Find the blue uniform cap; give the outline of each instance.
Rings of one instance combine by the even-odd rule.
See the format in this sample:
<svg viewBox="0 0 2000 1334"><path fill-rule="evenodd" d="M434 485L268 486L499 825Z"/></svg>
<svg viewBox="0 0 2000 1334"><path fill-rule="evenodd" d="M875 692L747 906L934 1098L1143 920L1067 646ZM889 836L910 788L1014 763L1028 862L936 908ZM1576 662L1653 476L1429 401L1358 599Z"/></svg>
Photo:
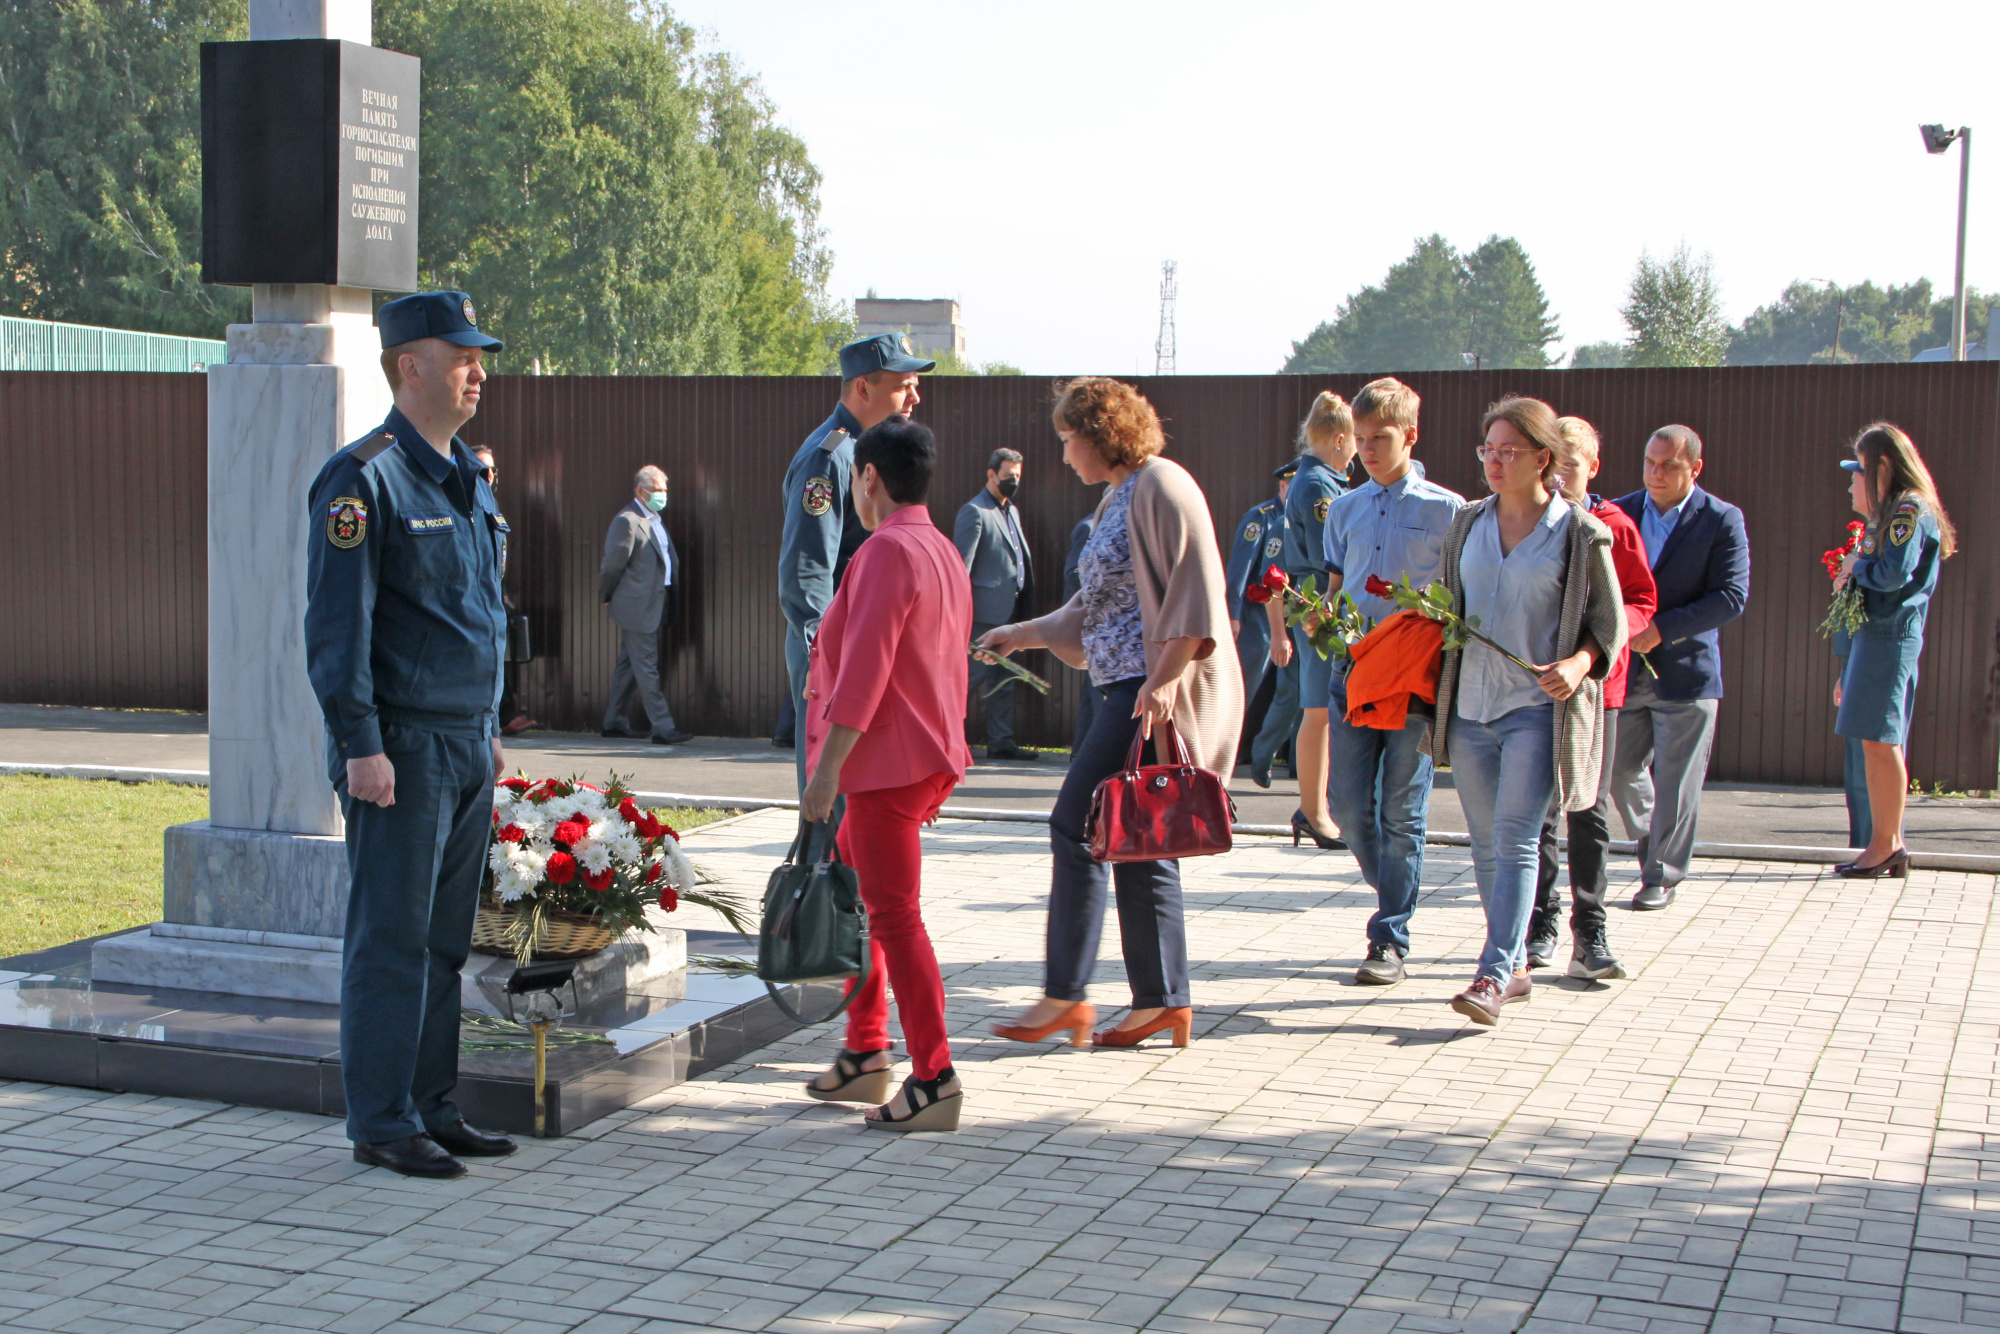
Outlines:
<svg viewBox="0 0 2000 1334"><path fill-rule="evenodd" d="M1273 470L1273 477L1279 479L1287 479L1295 476L1299 468L1300 460L1295 457Z"/></svg>
<svg viewBox="0 0 2000 1334"><path fill-rule="evenodd" d="M1862 471L1862 466L1859 460L1848 459L1840 461L1840 467L1852 473L1858 473Z"/></svg>
<svg viewBox="0 0 2000 1334"><path fill-rule="evenodd" d="M900 335L886 333L862 338L844 346L838 351L842 380L880 371L925 373L934 370L936 362L919 358L910 354Z"/></svg>
<svg viewBox="0 0 2000 1334"><path fill-rule="evenodd" d="M503 342L479 331L475 309L469 295L460 291L441 291L414 294L382 305L377 315L382 347L388 349L417 339L436 337L460 346L503 351Z"/></svg>

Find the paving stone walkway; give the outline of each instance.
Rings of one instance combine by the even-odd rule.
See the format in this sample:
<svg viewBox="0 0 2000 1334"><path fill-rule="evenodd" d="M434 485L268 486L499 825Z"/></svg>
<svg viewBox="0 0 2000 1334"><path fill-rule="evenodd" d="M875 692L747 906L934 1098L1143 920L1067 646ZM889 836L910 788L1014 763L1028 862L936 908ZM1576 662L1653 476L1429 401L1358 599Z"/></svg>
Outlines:
<svg viewBox="0 0 2000 1334"><path fill-rule="evenodd" d="M456 1183L415 1183L351 1163L337 1122L297 1115L23 1084L0 1084L0 1329L77 1331L481 1331L485 1334L698 1330L1209 1331L1630 1331L1985 1330L2000 1328L2000 946L1993 876L1917 871L1908 882L1841 882L1807 866L1700 861L1672 910L1612 917L1629 982L1545 984L1494 1032L1465 1026L1445 1004L1469 976L1483 930L1469 864L1457 849L1431 849L1409 982L1383 992L1349 985L1371 899L1350 858L1258 841L1184 867L1199 1012L1194 1045L1123 1053L1018 1046L980 1034L1037 992L1049 858L1038 827L948 821L928 836L927 894L969 1106L961 1134L903 1138L862 1131L855 1112L798 1098L795 1085L837 1045L837 1034L812 1029L561 1141L539 1142ZM757 885L790 838L786 815L770 812L690 841L710 868ZM1096 992L1106 1009L1123 988L1111 924Z"/></svg>

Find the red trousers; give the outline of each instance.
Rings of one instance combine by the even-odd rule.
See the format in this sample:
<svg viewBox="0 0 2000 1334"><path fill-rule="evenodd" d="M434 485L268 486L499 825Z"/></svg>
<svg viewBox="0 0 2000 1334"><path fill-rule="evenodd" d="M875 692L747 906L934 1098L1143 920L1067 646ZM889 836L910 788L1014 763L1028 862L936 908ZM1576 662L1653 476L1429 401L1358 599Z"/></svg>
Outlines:
<svg viewBox="0 0 2000 1334"><path fill-rule="evenodd" d="M858 873L860 893L869 916L872 961L870 975L848 1008L845 1046L854 1052L889 1048L887 992L892 987L907 1047L917 1078L933 1079L951 1063L946 1034L941 974L920 908L921 861L920 828L942 805L958 780L950 773L940 773L906 786L846 794L847 809L836 839L843 859Z"/></svg>

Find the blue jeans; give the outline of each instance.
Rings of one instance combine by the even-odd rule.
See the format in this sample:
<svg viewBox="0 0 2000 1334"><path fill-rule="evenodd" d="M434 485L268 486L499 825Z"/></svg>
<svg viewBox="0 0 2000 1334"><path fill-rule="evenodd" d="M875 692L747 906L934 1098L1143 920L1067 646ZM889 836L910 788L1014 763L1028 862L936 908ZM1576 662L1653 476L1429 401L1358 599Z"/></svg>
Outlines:
<svg viewBox="0 0 2000 1334"><path fill-rule="evenodd" d="M1487 724L1458 716L1451 719L1448 743L1458 793L1470 834L1476 878L1487 923L1486 939L1477 970L1504 987L1517 969L1525 966L1525 933L1536 896L1540 833L1555 793L1553 758L1554 703L1520 707Z"/></svg>
<svg viewBox="0 0 2000 1334"><path fill-rule="evenodd" d="M1378 907L1366 926L1370 942L1392 945L1406 955L1410 949L1409 925L1421 885L1428 812L1434 774L1432 759L1419 750L1430 722L1413 713L1400 731L1351 726L1344 720L1347 709L1346 667L1334 669L1327 698L1329 710L1328 808L1368 882L1377 891Z"/></svg>
<svg viewBox="0 0 2000 1334"><path fill-rule="evenodd" d="M1047 928L1046 996L1063 1000L1084 1001L1097 956L1109 882L1115 883L1122 951L1134 1009L1190 1005L1185 926L1178 861L1099 863L1090 856L1088 819L1092 797L1100 781L1123 768L1139 723L1132 715L1142 677L1131 677L1102 690L1089 732L1077 748L1049 821L1053 869Z"/></svg>

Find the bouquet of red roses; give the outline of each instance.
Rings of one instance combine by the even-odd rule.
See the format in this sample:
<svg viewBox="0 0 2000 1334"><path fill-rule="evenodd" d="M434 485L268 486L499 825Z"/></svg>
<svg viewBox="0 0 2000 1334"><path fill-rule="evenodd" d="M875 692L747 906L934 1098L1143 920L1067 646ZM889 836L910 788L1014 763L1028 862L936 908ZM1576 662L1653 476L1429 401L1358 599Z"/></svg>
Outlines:
<svg viewBox="0 0 2000 1334"><path fill-rule="evenodd" d="M1360 613L1352 598L1342 589L1323 596L1318 593L1315 577L1309 575L1301 585L1293 586L1284 570L1272 564L1259 582L1245 589L1245 600L1258 604L1268 603L1275 595L1285 598L1285 622L1287 626L1306 624L1310 643L1323 659L1349 657L1351 648L1373 627Z"/></svg>
<svg viewBox="0 0 2000 1334"><path fill-rule="evenodd" d="M1835 585L1831 606L1819 629L1823 637L1832 635L1837 629L1853 633L1866 624L1867 614L1862 591L1850 578L1843 586L1841 582L1841 567L1847 555L1860 550L1864 538L1865 524L1858 520L1848 523L1848 539L1841 545L1824 552L1821 558L1823 567Z"/></svg>
<svg viewBox="0 0 2000 1334"><path fill-rule="evenodd" d="M1435 581L1422 590L1413 588L1406 573L1393 585L1375 575L1368 576L1365 587L1371 595L1394 602L1397 606L1442 624L1444 632L1443 646L1446 650L1461 649L1469 642L1479 642L1539 679L1545 670L1530 663L1509 651L1478 629L1479 617L1461 617L1452 610L1453 598L1443 581Z"/></svg>

